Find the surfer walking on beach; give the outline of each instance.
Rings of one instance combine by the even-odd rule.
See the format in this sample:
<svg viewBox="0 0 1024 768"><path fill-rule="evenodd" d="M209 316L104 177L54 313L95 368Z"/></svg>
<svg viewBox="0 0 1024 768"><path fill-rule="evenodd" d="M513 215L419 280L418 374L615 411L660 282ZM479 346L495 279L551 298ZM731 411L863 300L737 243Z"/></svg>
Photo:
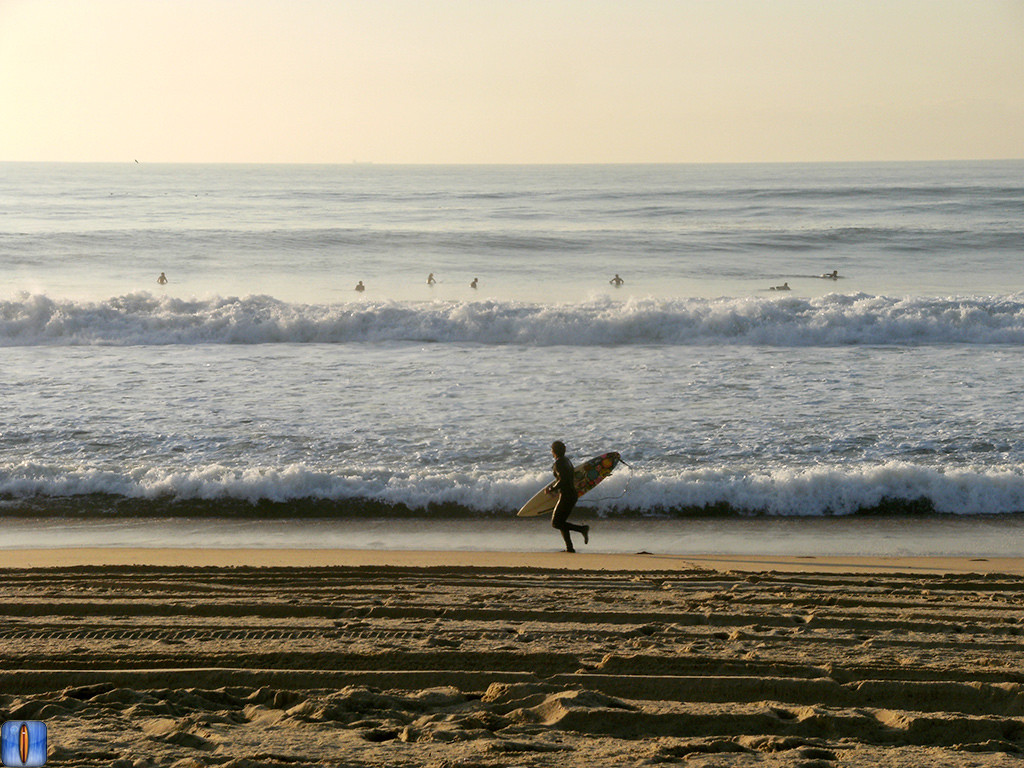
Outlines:
<svg viewBox="0 0 1024 768"><path fill-rule="evenodd" d="M553 467L554 481L545 489L548 494L557 493L559 497L552 513L552 527L560 531L563 537L567 552L575 552L570 533L574 531L582 534L585 544L589 543L589 526L580 526L568 522L568 518L579 498L575 486L575 470L570 460L565 456L566 447L562 441L554 441L551 446L552 455L555 459Z"/></svg>

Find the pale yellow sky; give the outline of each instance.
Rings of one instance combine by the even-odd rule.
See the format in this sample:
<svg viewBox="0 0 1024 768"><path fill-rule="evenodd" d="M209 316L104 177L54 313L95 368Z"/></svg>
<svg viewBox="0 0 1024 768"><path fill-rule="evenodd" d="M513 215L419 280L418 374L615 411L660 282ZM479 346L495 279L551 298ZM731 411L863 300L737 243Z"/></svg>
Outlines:
<svg viewBox="0 0 1024 768"><path fill-rule="evenodd" d="M1024 0L0 0L0 160L194 162L566 163L991 159L1024 157Z"/></svg>

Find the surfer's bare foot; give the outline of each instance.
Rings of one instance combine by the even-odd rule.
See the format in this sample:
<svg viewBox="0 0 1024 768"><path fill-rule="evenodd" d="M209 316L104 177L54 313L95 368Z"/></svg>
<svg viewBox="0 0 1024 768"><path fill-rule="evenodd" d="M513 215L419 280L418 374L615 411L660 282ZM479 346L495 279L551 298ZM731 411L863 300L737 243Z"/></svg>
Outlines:
<svg viewBox="0 0 1024 768"><path fill-rule="evenodd" d="M582 531L584 542L585 544L589 544L589 530L590 530L589 526L583 526L583 531Z"/></svg>
<svg viewBox="0 0 1024 768"><path fill-rule="evenodd" d="M568 553L575 553L575 549L571 548L565 550L567 554Z"/></svg>

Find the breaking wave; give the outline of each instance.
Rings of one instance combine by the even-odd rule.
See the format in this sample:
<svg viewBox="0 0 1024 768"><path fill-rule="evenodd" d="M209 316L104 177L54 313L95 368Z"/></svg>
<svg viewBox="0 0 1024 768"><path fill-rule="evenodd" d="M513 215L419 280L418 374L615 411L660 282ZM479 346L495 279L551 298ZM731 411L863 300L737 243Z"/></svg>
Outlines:
<svg viewBox="0 0 1024 768"><path fill-rule="evenodd" d="M91 470L66 471L34 464L0 467L0 508L5 514L23 512L99 512L132 515L214 516L219 515L338 516L398 514L481 516L512 513L550 479L543 473L423 470L416 471L330 473L301 466L237 469L213 465L189 471L145 470L122 472ZM1019 465L949 469L921 466L900 460L847 468L765 469L747 472L725 467L672 472L658 467L621 468L580 502L606 516L695 516L711 514L737 514L806 517L871 513L981 515L1024 513L1024 472Z"/></svg>
<svg viewBox="0 0 1024 768"><path fill-rule="evenodd" d="M1024 344L1024 294L966 298L896 297L833 294L811 299L792 297L700 299L637 299L621 302L604 299L575 304L554 305L493 301L467 302L362 302L316 305L287 303L268 296L234 297L184 300L139 293L93 302L52 299L44 295L25 295L0 303L0 346L151 345L402 342L540 346L697 345L841 346L860 345Z"/></svg>

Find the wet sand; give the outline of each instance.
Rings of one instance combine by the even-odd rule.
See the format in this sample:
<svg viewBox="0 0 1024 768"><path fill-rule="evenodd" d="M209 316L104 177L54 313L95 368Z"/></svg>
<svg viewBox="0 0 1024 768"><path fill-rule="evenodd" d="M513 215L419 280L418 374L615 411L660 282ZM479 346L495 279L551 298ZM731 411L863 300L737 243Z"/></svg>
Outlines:
<svg viewBox="0 0 1024 768"><path fill-rule="evenodd" d="M40 719L49 725L52 764L122 766L422 766L441 767L686 765L691 766L1017 766L1024 751L1024 564L1021 560L743 557L270 550L67 550L5 551L1 573L0 718Z"/></svg>

